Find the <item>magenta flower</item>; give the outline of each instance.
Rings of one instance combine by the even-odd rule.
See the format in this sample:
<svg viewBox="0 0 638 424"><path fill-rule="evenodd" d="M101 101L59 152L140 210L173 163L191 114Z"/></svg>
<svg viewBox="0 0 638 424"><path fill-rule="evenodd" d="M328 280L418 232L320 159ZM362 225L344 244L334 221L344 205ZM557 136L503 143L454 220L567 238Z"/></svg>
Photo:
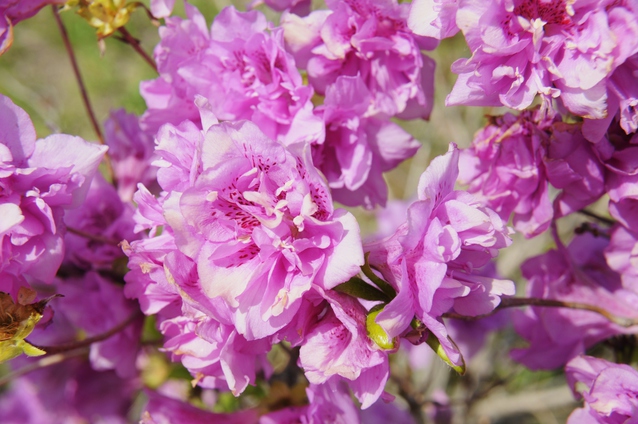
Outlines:
<svg viewBox="0 0 638 424"><path fill-rule="evenodd" d="M325 383L320 385L310 384L306 389L309 405L289 407L266 414L260 417L259 424L284 424L307 423L341 423L356 424L361 422L359 415L359 409L354 405L347 386L344 381L337 378L332 378Z"/></svg>
<svg viewBox="0 0 638 424"><path fill-rule="evenodd" d="M150 8L152 15L156 18L164 18L168 17L172 13L174 6L175 0L151 0L150 4Z"/></svg>
<svg viewBox="0 0 638 424"><path fill-rule="evenodd" d="M543 116L541 110L534 111L525 111L516 117L509 114L499 117L492 117L490 124L477 133L471 147L462 151L460 181L469 184L468 191L480 198L485 205L495 210L503 220L508 220L512 214L515 228L528 237L536 236L548 228L552 218L568 215L594 202L604 194L606 173L599 154L591 143L584 138L580 124L561 123L558 117ZM549 193L549 184L561 191L551 204Z"/></svg>
<svg viewBox="0 0 638 424"><path fill-rule="evenodd" d="M230 390L237 396L244 391L248 384L254 384L257 371L268 367L265 355L270 348L273 340L267 339L248 341L237 332L230 319L231 313L221 299L208 299L202 291L194 262L176 249L171 233L134 242L125 248L132 271L126 275L126 296L137 298L145 314L158 314L158 328L165 338L163 347L171 356L174 361L181 361L200 387Z"/></svg>
<svg viewBox="0 0 638 424"><path fill-rule="evenodd" d="M611 215L627 228L635 228L638 223L638 174L638 133L627 134L620 126L620 121L614 119L604 137L594 144L595 152L605 169L605 189L610 198L609 209Z"/></svg>
<svg viewBox="0 0 638 424"><path fill-rule="evenodd" d="M407 23L409 28L416 34L434 38L438 40L454 36L459 30L456 21L456 16L458 8L458 0L416 0L412 1Z"/></svg>
<svg viewBox="0 0 638 424"><path fill-rule="evenodd" d="M376 205L384 205L387 199L387 186L382 174L396 167L399 163L415 154L420 144L399 126L387 120L373 117L366 117L367 110L372 101L371 94L359 76L351 77L343 76L338 78L334 84L328 87L323 106L316 110L322 115L326 126L325 142L313 146L313 163L320 169L327 179L334 199L348 206L363 205L368 208L372 208Z"/></svg>
<svg viewBox="0 0 638 424"><path fill-rule="evenodd" d="M366 116L379 114L398 117L403 119L428 118L433 104L433 80L434 62L420 52L420 48L433 48L435 43L423 37L416 36L407 28L406 21L409 5L389 0L379 2L331 1L327 3L332 12L318 11L303 19L288 13L282 20L287 46L294 53L299 66L307 69L310 83L320 95L326 93L329 86L335 82L339 76L360 76L372 95L372 101L367 110Z"/></svg>
<svg viewBox="0 0 638 424"><path fill-rule="evenodd" d="M621 225L617 225L612 232L610 243L605 249L605 257L609 267L620 274L623 287L638 294L638 235L633 231L626 228Z"/></svg>
<svg viewBox="0 0 638 424"><path fill-rule="evenodd" d="M538 111L523 112L518 117L510 114L492 118L490 123L476 134L471 147L461 152L459 181L469 185L468 191L482 200L486 206L494 210L504 220L509 220L510 215L514 214L513 222L516 229L528 236L537 235L547 229L553 215L552 207L549 198L547 176L543 161L546 151L549 136L545 130L551 123L551 119L545 120Z"/></svg>
<svg viewBox="0 0 638 424"><path fill-rule="evenodd" d="M185 118L198 123L199 113L194 103L197 95L203 96L209 103L210 110L221 120L249 119L259 126L269 137L289 144L300 142L310 142L323 139L323 126L320 119L313 115L311 99L313 92L311 88L303 85L302 79L290 54L285 51L283 45L283 29L277 29L267 32L268 24L264 15L256 11L242 13L229 6L221 11L214 21L210 33L206 30L203 18L195 8L188 6L189 20L183 20L176 17L167 19L167 27L161 28L160 33L162 39L156 48L155 54L160 74L158 79L143 83L141 90L149 108L142 118L142 122L150 132L154 133L162 123L180 124Z"/></svg>
<svg viewBox="0 0 638 424"><path fill-rule="evenodd" d="M544 161L548 180L550 184L561 191L554 201L554 214L556 218L570 214L579 210L599 199L605 192L605 170L591 144L583 136L581 126L576 124L567 124L556 122L551 129L552 134L549 143Z"/></svg>
<svg viewBox="0 0 638 424"><path fill-rule="evenodd" d="M566 377L576 397L584 399L584 407L574 410L568 419L567 424L580 424L599 423L610 424L634 422L638 409L638 372L628 365L612 363L602 359L581 355L571 360L566 366Z"/></svg>
<svg viewBox="0 0 638 424"><path fill-rule="evenodd" d="M155 169L150 166L154 147L153 139L140 128L138 117L133 114L128 114L123 108L112 112L104 125L105 133L105 141L109 148L109 155L117 184L117 191L123 201L131 201L138 184L141 183L148 187L152 185L155 179Z"/></svg>
<svg viewBox="0 0 638 424"><path fill-rule="evenodd" d="M613 71L638 50L638 23L636 5L632 2L616 2L609 0L586 1L588 0L546 2L537 0L478 2L459 0L455 23L461 30L472 53L471 58L456 60L451 69L460 76L446 101L447 105L505 106L521 110L531 105L537 94L541 95L546 105L554 98L559 98L568 110L576 115L596 119L604 118L607 114L607 83ZM433 26L445 36L454 33L448 17L436 17L436 13L453 13L455 1L444 1L428 7L434 10L434 17L431 12L422 25L427 28ZM417 25L416 30L420 33L430 33ZM417 7L429 8L417 2Z"/></svg>
<svg viewBox="0 0 638 424"><path fill-rule="evenodd" d="M78 137L56 134L36 141L35 130L28 115L6 97L0 97L0 196L0 214L2 221L0 228L2 247L0 254L0 273L3 277L8 274L46 282L52 281L62 261L64 250L63 240L65 229L62 218L65 210L78 207L82 202L90 185L91 180L107 148L86 142Z"/></svg>
<svg viewBox="0 0 638 424"><path fill-rule="evenodd" d="M138 309L136 302L126 299L122 287L102 277L97 273L92 271L79 278L71 278L56 283L56 292L65 296L52 302L55 313L54 321L62 319L68 322L75 332L81 330L89 337L100 335L130 320ZM113 370L122 378L134 378L137 374L136 362L140 347L140 340L143 321L142 315L138 313L138 319L134 319L130 324L109 338L91 345L89 357L92 366L96 371ZM34 332L32 338L37 343L38 337L44 337L49 329L45 328L40 333ZM64 343L69 340L59 336L54 342L49 341L47 344L55 345Z"/></svg>
<svg viewBox="0 0 638 424"><path fill-rule="evenodd" d="M329 193L322 180L313 167L306 148L298 154L269 139L254 125L248 122L216 124L206 131L198 165L189 169L199 169L200 175L190 175L190 187L171 191L162 204L167 224L174 230L176 247L196 262L203 292L210 298L222 298L235 313L234 322L239 332L249 339L265 337L272 334L289 323L300 306L303 295L314 285L329 289L355 275L363 261L358 227L353 216L342 210L333 211ZM164 150L164 139L160 137L157 153L165 162L170 154ZM157 176L162 184L163 174L160 169Z"/></svg>
<svg viewBox="0 0 638 424"><path fill-rule="evenodd" d="M528 296L597 306L616 316L632 319L637 318L638 294L622 287L619 275L611 270L604 261L602 253L608 242L603 237L597 238L587 233L576 237L567 249L553 250L529 260L522 266L523 275L529 280ZM614 335L631 333L636 330L615 325L605 317L594 312L567 308L553 308L531 307L527 310L514 312L515 330L530 343L529 348L512 350L512 357L531 369L552 369L562 365L596 343Z"/></svg>
<svg viewBox="0 0 638 424"><path fill-rule="evenodd" d="M248 6L248 9L253 9L263 4L276 11L281 12L287 11L299 16L305 16L309 14L311 9L311 0L252 0Z"/></svg>
<svg viewBox="0 0 638 424"><path fill-rule="evenodd" d="M271 345L270 340L248 341L242 336L230 325L225 325L186 306L183 310L183 314L172 319L163 321L158 328L165 335L164 349L171 354L173 361L180 360L184 366L193 376L200 387L230 390L236 396L243 392L249 384L255 384L257 370L268 369L266 355Z"/></svg>
<svg viewBox="0 0 638 424"><path fill-rule="evenodd" d="M140 127L150 135L154 135L164 123L178 124L187 119L198 121L199 115L194 100L196 93L180 74L180 68L191 63L197 63L210 43L210 38L205 19L194 6L185 3L187 19L176 17L167 18L165 26L160 27L159 32L161 41L155 48L154 55L160 77L154 80L140 82L140 93L146 102L148 109L140 119Z"/></svg>
<svg viewBox="0 0 638 424"><path fill-rule="evenodd" d="M137 386L136 381L120 379L112 370L99 372L92 369L87 360L80 358L69 358L62 362L38 369L13 381L0 399L0 421L7 424L75 423L91 422L96 423L123 424L129 423L129 413ZM34 360L20 358L13 361L26 365Z"/></svg>
<svg viewBox="0 0 638 424"><path fill-rule="evenodd" d="M389 366L387 353L377 346L368 336L366 326L367 311L355 298L335 292L326 292L326 296L330 306L322 313L323 317L311 328L300 350L299 362L311 384L322 384L339 376L348 381L355 395L362 404L360 408L365 409L374 403L381 395L389 375Z"/></svg>
<svg viewBox="0 0 638 424"><path fill-rule="evenodd" d="M115 261L124 257L122 250L118 243L123 240L133 240L138 237L134 234L133 205L129 203L123 203L114 187L99 174L92 181L84 203L78 208L66 211L63 219L75 232L67 232L64 239L65 245L65 257L63 266L70 265L86 270L109 270L113 269ZM86 234L95 236L94 240L89 238ZM85 234L77 235L77 231Z"/></svg>
<svg viewBox="0 0 638 424"><path fill-rule="evenodd" d="M159 313L163 320L160 329L167 339L164 346L196 376L200 375L199 383L209 387L227 387L237 394L254 381L256 370L263 368L263 356L273 343L286 339L295 345L301 343L307 332L306 325L318 312L315 288L330 289L355 275L364 261L357 223L352 215L342 210L334 210L328 189L310 161L309 146L297 145L289 148L268 138L251 122L216 124L204 108L201 119L205 132L187 120L179 126L165 125L157 135L158 182L165 191L157 200L142 185L134 197L139 206L136 218L138 230L150 229L150 238L125 245L131 270L127 275L127 295L138 298L145 313Z"/></svg>
<svg viewBox="0 0 638 424"><path fill-rule="evenodd" d="M256 424L258 421L257 411L253 409L239 412L223 414L210 412L193 406L183 400L177 399L163 395L154 391L147 390L145 392L149 399L142 414L140 424L167 424L178 423L201 424L215 423L224 424Z"/></svg>
<svg viewBox="0 0 638 424"><path fill-rule="evenodd" d="M608 108L606 118L596 120L586 119L583 124L583 135L593 143L597 143L600 139L604 138L610 126L614 127L613 120L618 119L620 123L620 127L628 134L635 133L638 129L638 88L634 82L635 76L638 71L638 53L630 57L615 70L607 82L608 98Z"/></svg>
<svg viewBox="0 0 638 424"><path fill-rule="evenodd" d="M508 246L511 242L509 238L510 231L494 211L482 206L469 193L453 190L458 171L459 150L452 144L447 154L434 159L421 177L418 189L418 199L408 208L408 220L390 238L365 246L371 252L369 261L397 291L396 297L378 314L376 321L393 338L409 332L413 318L417 318L439 340L451 362L458 366L463 362L457 347L450 339L446 328L441 319L442 314L451 310L461 314L473 316L491 312L500 302L500 295L514 295L513 282L477 275L473 271L485 265L497 255L498 249Z"/></svg>

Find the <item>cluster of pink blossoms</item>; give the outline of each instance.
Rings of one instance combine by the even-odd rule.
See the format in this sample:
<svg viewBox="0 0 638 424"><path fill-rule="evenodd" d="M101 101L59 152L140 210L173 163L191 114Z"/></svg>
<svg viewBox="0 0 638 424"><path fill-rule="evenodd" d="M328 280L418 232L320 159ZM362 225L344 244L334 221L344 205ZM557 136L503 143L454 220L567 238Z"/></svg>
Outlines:
<svg viewBox="0 0 638 424"><path fill-rule="evenodd" d="M488 125L477 133L470 147L462 152L460 179L482 204L493 209L504 221L513 218L514 228L531 238L551 229L557 248L527 261L521 266L534 307L514 313L515 329L530 345L512 352L512 357L532 369L551 369L567 365L566 371L587 374L570 378L582 381L589 387L583 394L586 408L575 411L568 422L630 422L625 419L636 414L635 388L608 380L613 368L635 371L624 365L607 364L602 360L576 358L597 343L623 335L636 335L638 292L636 288L638 236L635 231L638 194L638 158L636 76L638 9L634 1L585 1L505 0L489 4L469 1L414 0L408 23L417 34L443 39L461 31L473 55L468 59L458 59L451 69L460 75L447 101L447 105L507 106L523 112L490 117ZM612 219L597 217L598 222L580 225L578 234L566 248L558 234L557 219L579 212L597 218L586 209L600 199L608 200L608 213ZM540 95L541 108L524 110Z"/></svg>
<svg viewBox="0 0 638 424"><path fill-rule="evenodd" d="M38 140L28 114L6 97L0 97L0 287L0 359L29 342L32 350L79 352L78 356L22 377L0 396L0 421L26 423L79 421L127 423L134 393L145 392L141 423L414 422L386 390L392 355L407 345L414 365L425 346L461 374L487 334L510 318L526 346L511 351L512 358L535 370L564 367L570 387L585 405L572 413L568 422L628 422L637 412L638 374L632 367L584 355L588 348L638 334L638 111L638 6L632 0L500 0L492 3L463 0L414 0L410 5L389 0L329 0L326 10L311 11L308 0L264 0L283 13L278 27L258 11L220 10L209 29L201 12L185 2L186 18L172 16L174 0L153 0L149 11L163 20L154 54L159 77L139 85L147 107L141 118L118 109L104 122L104 146L60 133ZM376 237L364 242L355 215L333 204L370 209L387 204L388 190L383 174L415 154L420 144L393 119L428 119L433 108L434 61L422 52L461 31L472 54L451 66L459 75L447 105L506 106L521 112L490 117L466 150L451 142L447 153L434 159L420 176L414 201L393 204ZM493 259L511 244L515 230L530 238L551 231L556 247L526 261L521 268L528 298L515 298L515 283L497 276ZM0 54L10 46L12 26L54 1L1 2ZM250 386L277 388L283 381L291 393L284 402L262 397L259 404L212 413L224 391L236 397L252 396ZM159 356L179 365L200 392L197 408L189 402L190 390L171 377L151 386L147 373ZM568 244L559 235L558 220L579 213L597 221L582 223ZM13 308L30 308L34 314L15 331ZM430 404L449 420L446 395L440 393ZM507 306L530 305L529 309L487 318ZM587 208L608 200L608 216L599 216ZM285 369L278 369L273 360L279 353L288 357ZM31 366L33 359L18 358L13 364ZM108 154L104 174L97 167Z"/></svg>
<svg viewBox="0 0 638 424"><path fill-rule="evenodd" d="M408 23L415 33L441 39L462 31L472 55L469 59L458 59L451 68L459 77L447 100L447 105L498 106L502 105L520 110L530 106L538 93L549 108L552 99L558 99L570 113L590 119L601 119L616 112L622 104L625 122L635 122L635 97L631 98L636 88L625 88L617 83L624 81L627 73L635 70L635 56L638 52L638 7L633 1L595 0L500 0L496 2L477 2L466 0L414 0Z"/></svg>

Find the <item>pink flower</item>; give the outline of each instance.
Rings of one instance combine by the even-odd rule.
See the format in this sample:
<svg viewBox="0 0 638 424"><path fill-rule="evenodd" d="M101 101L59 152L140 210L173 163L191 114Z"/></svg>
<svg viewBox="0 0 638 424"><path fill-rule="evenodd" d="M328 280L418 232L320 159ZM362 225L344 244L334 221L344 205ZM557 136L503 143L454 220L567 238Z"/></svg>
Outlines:
<svg viewBox="0 0 638 424"><path fill-rule="evenodd" d="M299 66L307 69L310 83L321 94L326 93L329 86L335 82L339 76L360 76L371 93L372 99L366 115L382 114L388 116L396 116L403 119L428 118L433 104L433 81L434 61L420 53L420 48L434 48L434 41L413 35L405 23L409 6L405 4L398 4L392 0L378 2L334 1L327 2L331 12L321 11L314 12L304 19L291 14L284 15L282 22L288 47L294 53Z"/></svg>
<svg viewBox="0 0 638 424"><path fill-rule="evenodd" d="M252 0L248 7L249 9L253 9L263 4L278 12L288 11L289 12L299 16L305 16L309 14L312 6L310 0Z"/></svg>
<svg viewBox="0 0 638 424"><path fill-rule="evenodd" d="M63 240L65 228L62 218L65 210L78 207L82 202L90 185L91 180L107 148L86 142L78 137L56 134L36 141L35 130L27 114L5 97L0 97L0 187L0 215L2 219L0 226L0 239L2 243L0 254L0 275L12 274L46 282L52 281L62 261L64 250Z"/></svg>
<svg viewBox="0 0 638 424"><path fill-rule="evenodd" d="M309 405L289 407L266 414L260 417L259 424L285 424L306 423L310 424L319 423L341 423L356 424L360 422L359 411L353 402L349 391L345 382L337 378L332 378L325 383L320 385L310 384L306 389Z"/></svg>
<svg viewBox="0 0 638 424"><path fill-rule="evenodd" d="M568 419L567 424L579 424L600 423L609 424L633 422L638 412L638 403L636 399L638 395L638 372L628 365L612 363L602 359L581 355L571 360L567 365L565 370L570 387L576 396L584 400L584 407L574 410Z"/></svg>
<svg viewBox="0 0 638 424"><path fill-rule="evenodd" d="M589 1L501 0L494 2L482 2L459 0L456 15L456 23L463 33L472 54L472 58L456 60L451 69L460 76L446 101L447 105L505 106L521 110L530 105L538 93L547 105L554 98L559 98L568 110L576 115L596 119L604 118L607 113L607 82L613 71L629 57L638 51L638 25L637 12L633 3L604 0ZM455 2L444 2L439 13L447 13Z"/></svg>
<svg viewBox="0 0 638 424"><path fill-rule="evenodd" d="M628 135L620 126L620 120L614 119L604 137L594 144L595 152L605 169L605 187L610 199L609 208L610 214L627 228L635 228L638 223L638 179L638 135L634 133Z"/></svg>
<svg viewBox="0 0 638 424"><path fill-rule="evenodd" d="M533 111L524 111L517 117L509 114L491 118L490 124L477 133L471 147L462 151L460 181L469 184L468 191L480 198L485 205L495 210L502 219L508 220L513 213L514 227L528 237L536 236L548 228L552 218L568 215L594 202L605 193L606 172L594 147L583 136L580 124L561 123L558 117L543 117L541 111L537 109ZM551 204L549 192L549 184L561 191Z"/></svg>
<svg viewBox="0 0 638 424"><path fill-rule="evenodd" d="M212 423L225 424L256 424L258 418L257 413L254 409L232 413L215 413L194 407L189 403L184 400L172 398L153 391L147 390L145 392L149 399L148 403L144 408L141 418L140 424L166 424L179 423L202 424Z"/></svg>
<svg viewBox="0 0 638 424"><path fill-rule="evenodd" d="M476 275L473 271L485 265L497 254L498 250L511 244L510 231L494 211L480 205L474 197L466 192L453 191L454 183L458 174L458 149L453 144L446 155L435 158L421 177L418 189L418 199L409 207L407 222L400 226L395 234L386 239L366 246L370 253L370 262L394 288L397 294L377 316L376 322L384 328L390 338L397 337L409 332L413 318L420 320L428 331L436 336L453 364L460 365L462 360L457 347L451 340L441 318L442 314L451 310L461 314L474 316L491 312L500 302L500 295L514 295L514 286L512 282Z"/></svg>
<svg viewBox="0 0 638 424"><path fill-rule="evenodd" d="M0 421L9 424L71 423L92 422L96 423L125 424L130 422L130 411L138 384L133 380L123 380L112 371L94 371L85 358L73 357L47 367L42 367L14 380L0 398ZM16 358L14 362L28 363L33 364L33 359L26 360Z"/></svg>
<svg viewBox="0 0 638 424"><path fill-rule="evenodd" d="M327 90L323 106L316 110L322 115L326 126L326 137L324 142L313 146L313 161L326 177L334 199L348 206L363 205L368 208L372 208L376 205L384 205L387 198L387 186L382 174L396 167L399 163L415 154L420 144L399 126L387 120L374 117L366 117L367 109L372 100L371 94L359 76L351 77L341 76Z"/></svg>
<svg viewBox="0 0 638 424"><path fill-rule="evenodd" d="M414 0L411 4L410 13L408 19L408 27L416 34L434 38L440 40L454 36L459 30L456 23L456 17L459 0Z"/></svg>
<svg viewBox="0 0 638 424"><path fill-rule="evenodd" d="M502 219L507 220L514 213L514 227L528 236L537 235L547 229L553 214L548 192L548 185L546 171L543 163L549 136L544 130L551 124L551 120L544 120L538 112L528 111L516 116L509 114L498 117L492 117L489 124L477 133L470 148L463 150L460 157L460 182L469 184L468 191L478 197L490 208L497 212Z"/></svg>
<svg viewBox="0 0 638 424"><path fill-rule="evenodd" d="M255 384L256 373L267 365L266 353L270 348L270 340L248 341L238 333L231 325L225 325L189 307L183 307L183 315L161 322L159 329L165 337L164 349L171 354L173 360L180 360L184 366L193 376L197 384L204 388L214 388L231 391L236 396L243 392L249 384Z"/></svg>
<svg viewBox="0 0 638 424"><path fill-rule="evenodd" d="M255 123L271 138L290 144L298 142L312 142L323 138L323 126L319 118L313 116L311 99L313 92L311 88L303 85L302 79L291 56L283 49L283 29L277 29L267 32L268 24L264 15L256 11L241 13L230 7L223 9L213 23L210 33L206 30L203 18L195 8L188 6L189 20L183 21L177 17L167 19L167 26L160 29L161 40L155 53L161 78L143 83L141 90L149 108L142 118L142 122L150 132L156 131L160 123L178 124L187 118L197 123L199 114L194 102L197 95L203 96L209 103L209 108L219 119L228 120L249 119Z"/></svg>
<svg viewBox="0 0 638 424"><path fill-rule="evenodd" d="M132 114L128 114L123 108L112 112L104 125L105 135L105 141L109 148L109 155L116 180L118 193L123 201L131 201L138 184L141 183L148 187L155 181L155 171L150 165L154 147L153 139L140 129L138 118Z"/></svg>
<svg viewBox="0 0 638 424"><path fill-rule="evenodd" d="M604 252L607 263L609 267L620 274L623 287L638 294L638 235L633 231L621 225L617 225L612 232L610 242Z"/></svg>
<svg viewBox="0 0 638 424"><path fill-rule="evenodd" d="M308 148L295 152L269 139L251 122L215 124L203 134L206 141L201 147L201 157L189 168L200 170L190 176L190 185L173 191L164 199L162 206L167 224L173 229L177 248L196 262L204 293L210 298L222 298L234 312L237 330L249 339L260 338L272 334L289 323L299 308L303 296L314 284L329 289L355 275L363 261L358 227L353 216L342 210L334 211L328 190L314 169L308 155ZM160 137L157 153L165 160L164 141Z"/></svg>
<svg viewBox="0 0 638 424"><path fill-rule="evenodd" d="M52 307L55 312L54 321L62 320L68 322L74 332L82 331L89 337L103 334L128 321L138 309L136 302L126 299L121 285L117 285L112 281L102 277L97 273L92 271L85 274L80 278L70 278L56 283L56 292L65 296L52 302ZM105 340L91 344L89 358L93 369L100 371L107 370L115 370L118 376L122 378L132 378L137 376L136 362L140 346L140 340L143 321L142 316L138 311L138 316L120 331ZM59 337L54 341L46 344L57 345L67 342L69 338ZM38 337L45 336L49 329L42 329L41 334L34 334L32 338L37 344Z"/></svg>
<svg viewBox="0 0 638 424"><path fill-rule="evenodd" d="M638 303L638 294L626 289L621 285L619 275L611 270L604 261L602 253L608 242L603 237L597 238L587 233L575 238L567 249L553 250L529 260L522 267L523 275L529 280L527 296L597 306L616 316L632 319L638 318L636 307ZM603 316L594 312L567 308L531 307L523 312L515 310L514 319L516 331L530 343L529 348L512 350L512 357L532 369L552 369L560 366L596 343L614 335L635 332L630 328L625 328L613 323Z"/></svg>
<svg viewBox="0 0 638 424"><path fill-rule="evenodd" d="M123 203L114 187L98 173L92 181L84 203L78 208L66 211L63 219L72 230L65 235L65 257L63 266L72 266L86 270L111 270L116 266L115 261L124 257L122 250L118 244L123 240L133 240L138 237L134 235L133 205L129 203ZM84 235L77 234L78 230Z"/></svg>
<svg viewBox="0 0 638 424"><path fill-rule="evenodd" d="M321 319L312 327L300 349L299 361L310 384L323 384L339 375L347 381L362 404L361 408L366 409L376 401L382 393L389 374L388 355L368 337L366 326L367 311L355 298L332 291L325 294L329 304Z"/></svg>

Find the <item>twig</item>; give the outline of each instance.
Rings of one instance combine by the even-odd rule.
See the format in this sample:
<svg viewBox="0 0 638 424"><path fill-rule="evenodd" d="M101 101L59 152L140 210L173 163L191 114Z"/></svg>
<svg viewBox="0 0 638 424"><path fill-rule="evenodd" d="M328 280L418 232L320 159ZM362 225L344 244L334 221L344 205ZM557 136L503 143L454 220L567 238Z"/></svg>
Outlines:
<svg viewBox="0 0 638 424"><path fill-rule="evenodd" d="M99 242L106 244L115 246L119 246L119 241L102 236L93 234L67 226L67 230L71 233L87 239Z"/></svg>
<svg viewBox="0 0 638 424"><path fill-rule="evenodd" d="M549 307L558 307L589 311L597 313L603 316L610 321L623 327L629 327L638 325L638 319L633 318L621 317L614 315L608 311L597 306L576 302L562 301L550 299L534 298L502 298L500 304L491 313L475 316L468 316L450 312L443 314L443 317L448 318L467 320L475 320L487 317L492 315L498 311L505 308L524 306Z"/></svg>
<svg viewBox="0 0 638 424"><path fill-rule="evenodd" d="M82 77L80 71L67 31L59 15L58 8L54 5L52 8L54 16L62 37L66 49L80 90L84 105L91 122L93 128L98 138L98 140L101 144L105 143L102 133L96 118Z"/></svg>
<svg viewBox="0 0 638 424"><path fill-rule="evenodd" d="M0 387L24 375L36 370L60 363L67 359L88 354L89 353L89 349L85 347L80 349L43 357L34 362L12 372L0 378Z"/></svg>
<svg viewBox="0 0 638 424"><path fill-rule="evenodd" d="M578 213L595 219L605 224L610 226L615 224L615 221L611 219L604 217L603 217L585 209L580 209L582 210L578 210Z"/></svg>
<svg viewBox="0 0 638 424"><path fill-rule="evenodd" d="M132 46L135 51L152 67L155 72L158 72L156 64L152 58L141 48L140 41L131 35L124 27L119 27L118 31L122 36L119 40L128 44Z"/></svg>
<svg viewBox="0 0 638 424"><path fill-rule="evenodd" d="M93 109L78 65L77 60L66 29L59 15L58 9L56 5L52 5L53 14L57 24L72 66L73 72L77 81L85 109L89 117L91 124L100 144L105 144L104 138ZM108 153L104 157L108 173L115 185L114 173Z"/></svg>
<svg viewBox="0 0 638 424"><path fill-rule="evenodd" d="M30 344L50 354L65 352L85 347L97 342L105 340L121 331L141 316L139 311L136 311L123 322L104 333L78 341L55 346L40 346L30 342Z"/></svg>

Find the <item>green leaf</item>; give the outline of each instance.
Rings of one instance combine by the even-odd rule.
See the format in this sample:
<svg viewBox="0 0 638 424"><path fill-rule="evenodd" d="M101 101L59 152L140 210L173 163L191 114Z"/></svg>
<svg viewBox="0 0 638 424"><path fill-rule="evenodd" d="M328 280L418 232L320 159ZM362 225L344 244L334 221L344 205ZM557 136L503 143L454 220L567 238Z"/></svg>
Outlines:
<svg viewBox="0 0 638 424"><path fill-rule="evenodd" d="M389 302L390 298L381 291L370 285L360 278L358 277L352 277L350 280L335 287L334 290L358 298L371 301L376 301Z"/></svg>

